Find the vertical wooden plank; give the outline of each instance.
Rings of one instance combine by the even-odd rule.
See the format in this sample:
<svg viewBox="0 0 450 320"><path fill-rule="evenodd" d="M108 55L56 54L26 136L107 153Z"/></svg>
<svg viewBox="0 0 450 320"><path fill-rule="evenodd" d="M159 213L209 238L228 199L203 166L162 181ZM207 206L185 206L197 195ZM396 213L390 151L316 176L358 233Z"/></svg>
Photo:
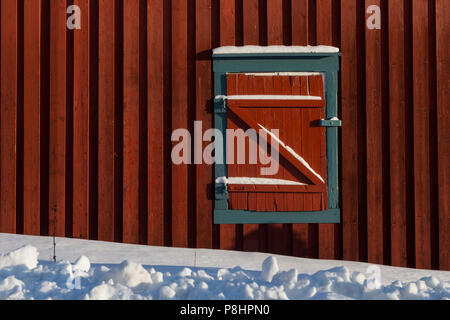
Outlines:
<svg viewBox="0 0 450 320"><path fill-rule="evenodd" d="M283 0L271 0L267 2L267 27L268 45L283 45Z"/></svg>
<svg viewBox="0 0 450 320"><path fill-rule="evenodd" d="M235 45L235 1L228 1L220 0L220 46ZM220 249L236 249L236 225L220 225Z"/></svg>
<svg viewBox="0 0 450 320"><path fill-rule="evenodd" d="M7 233L16 233L16 175L17 171L16 158L16 148L17 104L18 40L17 20L18 22L18 5L17 0L1 1L1 83L0 88L1 92L0 103L0 153L1 157L0 162L0 231Z"/></svg>
<svg viewBox="0 0 450 320"><path fill-rule="evenodd" d="M293 136L296 141L298 138L298 134L296 135L297 130L296 129L297 127L295 121L292 121L293 115L294 114L290 109L285 109L281 110L282 118L281 120L283 129L283 131L289 134L285 136L290 138L291 140ZM296 77L287 76L283 78L283 91L290 95L296 95L293 91L298 90L298 83L292 79ZM290 206L289 201L291 201L290 193L284 193L278 198L280 203L277 203L279 211L288 211L288 207ZM290 239L292 242L288 245L293 249L294 245L293 230L293 224L289 225ZM289 179L289 174L286 170L282 170L282 179ZM292 143L290 140L286 143L292 147L293 147ZM293 252L289 253L293 255Z"/></svg>
<svg viewBox="0 0 450 320"><path fill-rule="evenodd" d="M115 216L114 193L116 181L114 173L115 171L114 138L115 112L116 105L115 98L116 82L115 65L117 62L115 54L115 22L116 10L115 1L107 0L99 0L99 56L98 65L99 73L98 84L99 88L98 97L98 240L114 241L115 227L114 222Z"/></svg>
<svg viewBox="0 0 450 320"><path fill-rule="evenodd" d="M253 236L257 239L250 238L248 233L247 232L247 236L244 240L244 249L245 251L249 251L254 250L255 247L256 251L259 247L258 246L258 235ZM251 192L249 192L247 198L247 209L251 211L256 211L257 205L257 193ZM250 244L251 240L252 240L257 243L255 244ZM258 228L256 228L255 232L257 232Z"/></svg>
<svg viewBox="0 0 450 320"><path fill-rule="evenodd" d="M246 93L248 89L252 87L252 83L249 81L248 77L244 74L239 74L236 79L236 89L237 91L233 94L238 94L241 92ZM241 41L242 30L239 24L242 14L240 4L236 2L235 20L237 21L236 26L236 37L235 41L236 45L240 45L242 40ZM243 246L244 238L244 225L238 224L236 227L236 242L235 246L237 250L242 250ZM246 165L234 165L234 175L239 177L246 176ZM234 148L235 160L237 160L238 147L236 142ZM237 129L246 129L238 126L234 127ZM237 161L234 162L237 163Z"/></svg>
<svg viewBox="0 0 450 320"><path fill-rule="evenodd" d="M367 206L368 250L368 262L383 264L383 206L382 155L382 105L381 92L382 88L381 69L381 31L377 29L366 29L366 125L367 139L366 143L367 153ZM376 5L380 6L380 1L366 1L366 8L370 5Z"/></svg>
<svg viewBox="0 0 450 320"><path fill-rule="evenodd" d="M259 9L259 0L244 0L243 3L243 35L244 45L258 45L259 41L259 21L258 17Z"/></svg>
<svg viewBox="0 0 450 320"><path fill-rule="evenodd" d="M231 45L235 45L235 1L224 0L220 0L220 45L223 46Z"/></svg>
<svg viewBox="0 0 450 320"><path fill-rule="evenodd" d="M41 196L40 183L40 154L41 140L40 133L41 99L40 95L41 85L41 46L40 42L41 36L41 0L26 0L24 3L24 101L24 143L23 147L24 157L24 174L23 179L24 189L23 202L24 210L24 234L40 235L40 200Z"/></svg>
<svg viewBox="0 0 450 320"><path fill-rule="evenodd" d="M312 158L311 164L314 170L319 173L327 184L327 170L326 147L326 129L324 128L311 127L311 132L312 140L319 143L313 143ZM310 95L315 96L319 96L325 98L324 85L323 77L319 75L308 76L309 82L309 89ZM310 113L311 117L311 121L317 121L317 119L325 119L325 108L317 108L315 109L311 109ZM319 196L315 198L322 198ZM322 210L320 209L313 209L316 210Z"/></svg>
<svg viewBox="0 0 450 320"><path fill-rule="evenodd" d="M416 268L431 268L431 244L430 225L431 213L430 202L431 198L430 191L430 129L429 125L430 115L429 65L429 29L428 22L429 16L427 0L413 0L413 86L414 116L414 170L415 214L415 230Z"/></svg>
<svg viewBox="0 0 450 320"><path fill-rule="evenodd" d="M240 200L239 202L241 210L249 210L247 209L248 207L248 202L247 204L248 197L248 193L240 193Z"/></svg>
<svg viewBox="0 0 450 320"><path fill-rule="evenodd" d="M406 138L406 120L405 98L406 94L405 89L405 65L404 52L405 48L404 25L404 1L399 0L389 1L389 60L390 94L389 114L390 122L390 144L391 208L391 265L407 267L407 244L406 229L407 209L406 186L406 150L405 146Z"/></svg>
<svg viewBox="0 0 450 320"><path fill-rule="evenodd" d="M172 130L183 128L188 129L188 112L187 105L188 97L187 52L187 1L179 0L174 0L172 3L172 70L173 74L172 79ZM172 166L172 245L178 247L188 247L188 166L184 164Z"/></svg>
<svg viewBox="0 0 450 320"><path fill-rule="evenodd" d="M291 124L292 119L290 118L291 112L290 110L280 110L282 115L278 117L273 113L274 121L274 128L280 130L280 138L286 141L290 138L294 131L287 130L288 127L287 122ZM280 236L281 249L277 252L287 255L291 255L293 246L292 228L292 224L282 224L280 229L282 233ZM292 95L292 83L290 77L283 76L279 77L281 81L281 95ZM279 200L281 208L286 206L286 194L275 194L274 197ZM286 174L288 173L283 169L283 178L287 179ZM278 212L277 208L274 209Z"/></svg>
<svg viewBox="0 0 450 320"><path fill-rule="evenodd" d="M196 206L197 220L196 236L197 247L204 248L212 248L212 215L213 211L212 204L212 187L213 176L212 165L203 164L196 166ZM202 125L204 132L213 126L212 119L212 108L211 101L212 95L211 62L208 58L204 60L197 60L196 65L196 121L202 121ZM211 7L211 1L205 0L196 0L196 49L197 55L203 54L211 49L212 44Z"/></svg>
<svg viewBox="0 0 450 320"><path fill-rule="evenodd" d="M148 129L148 244L160 246L164 244L164 197L160 191L165 190L164 181L165 168L164 163L164 86L164 41L163 37L164 33L160 30L164 22L164 0L151 0L147 2L147 8L149 25L147 33L148 39Z"/></svg>
<svg viewBox="0 0 450 320"><path fill-rule="evenodd" d="M309 0L297 0L292 2L292 10L291 8L292 16L292 45L303 45L303 46L308 44L308 6Z"/></svg>
<svg viewBox="0 0 450 320"><path fill-rule="evenodd" d="M89 229L89 79L89 0L75 0L74 4L80 8L81 14L81 29L74 31L74 72L73 131L74 129L73 138L73 228L72 235L76 238L87 238Z"/></svg>
<svg viewBox="0 0 450 320"><path fill-rule="evenodd" d="M316 0L316 33L317 43L321 45L332 45L332 36L333 32L332 27L332 0ZM335 257L335 226L331 224L320 224L318 227L318 234L319 258L327 259L331 259Z"/></svg>
<svg viewBox="0 0 450 320"><path fill-rule="evenodd" d="M139 243L139 128L139 84L140 77L139 62L139 0L125 0L123 9L124 15L124 46L123 59L124 63L123 68L124 85L123 92L123 182L123 241L129 243Z"/></svg>
<svg viewBox="0 0 450 320"><path fill-rule="evenodd" d="M292 1L292 45L308 45L309 41L308 36L309 25L308 20L308 8L309 1L307 0ZM292 227L293 251L293 255L297 256L306 257L308 256L308 241L309 237L308 232L310 227L306 224L293 224ZM292 94L301 94L301 81L299 77L295 77L293 83L293 90L297 90L299 91ZM300 111L295 111L295 113L301 116ZM294 194L293 197L294 198L299 196ZM302 120L295 117L298 121Z"/></svg>
<svg viewBox="0 0 450 320"><path fill-rule="evenodd" d="M321 194L319 193L314 193L312 194L313 210L318 210L316 211L322 210L322 201Z"/></svg>
<svg viewBox="0 0 450 320"><path fill-rule="evenodd" d="M268 45L283 45L283 0L273 0L267 2L267 27ZM274 253L278 253L282 252L286 239L285 237L290 237L291 233L285 231L282 224L273 224L267 226L267 237L268 251ZM273 87L265 87L265 94L273 94L275 87L275 83L279 80L275 77L274 77ZM281 83L279 83L279 87L281 88Z"/></svg>
<svg viewBox="0 0 450 320"><path fill-rule="evenodd" d="M358 93L355 85L357 82L357 50L358 44L356 34L356 3L352 0L342 0L341 5L341 50L342 54L341 61L342 101L341 106L342 122L355 125L345 125L342 129L342 200L343 256L344 260L350 260L354 261L359 260L359 239L358 196L358 159L360 156L358 152L358 127L356 124L358 121Z"/></svg>
<svg viewBox="0 0 450 320"><path fill-rule="evenodd" d="M67 7L65 1L55 0L51 0L50 5L50 130L49 181L49 233L52 235L54 228L57 236L65 236L66 191L66 176L67 172L66 163L66 139L67 117L66 106L67 54L66 39L67 41L66 13ZM56 211L56 222L53 218Z"/></svg>
<svg viewBox="0 0 450 320"><path fill-rule="evenodd" d="M442 270L450 270L449 251L449 223L450 219L449 215L450 211L449 201L450 183L450 170L449 166L450 160L450 128L448 124L450 123L450 110L448 106L448 98L450 95L450 83L448 75L450 74L450 63L449 59L450 53L450 45L448 40L450 37L450 30L448 27L448 18L450 15L450 2L445 0L436 0L436 33L437 55L437 123L438 145L438 192L439 202L438 206L439 218L439 268Z"/></svg>
<svg viewBox="0 0 450 320"><path fill-rule="evenodd" d="M258 0L249 0L243 2L243 26L244 24L243 35L244 45L259 45L259 5ZM247 224L243 226L243 251L258 251L259 247L259 225L253 224ZM254 77L253 80L255 84L255 91L264 89L260 85L258 86L256 78L260 77ZM250 193L249 196L253 202L256 198L256 197Z"/></svg>
<svg viewBox="0 0 450 320"><path fill-rule="evenodd" d="M332 6L332 0L316 0L316 15L317 13L316 22L316 31L317 43L323 45L332 45L332 21L333 17Z"/></svg>
<svg viewBox="0 0 450 320"><path fill-rule="evenodd" d="M285 247L285 243L286 237L290 237L290 234L285 232L282 224L270 224L267 228L267 236L268 252L278 254L282 254ZM266 128L271 129L278 129L276 123L273 110L268 109L264 111L264 115L261 122L258 119L258 123L263 123ZM281 94L282 84L281 77L275 76L272 79L272 86L265 86L265 90L264 94ZM273 206L274 199L273 195L269 193L265 193L265 207L264 211L275 211L274 204ZM281 140L283 140L283 131L280 132ZM269 44L271 43L269 40Z"/></svg>

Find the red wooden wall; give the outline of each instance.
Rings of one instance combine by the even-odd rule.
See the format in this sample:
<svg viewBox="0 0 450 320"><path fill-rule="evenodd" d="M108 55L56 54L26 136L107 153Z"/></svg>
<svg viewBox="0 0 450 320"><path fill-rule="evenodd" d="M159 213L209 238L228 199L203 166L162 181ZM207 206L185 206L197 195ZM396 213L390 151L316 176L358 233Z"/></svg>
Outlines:
<svg viewBox="0 0 450 320"><path fill-rule="evenodd" d="M0 12L0 232L65 236L158 245L248 250L243 237L259 242L263 250L306 257L354 260L422 268L450 269L448 257L449 239L450 135L449 131L450 61L450 1L444 0L132 0L1 0ZM212 166L174 166L170 159L172 129L193 127L193 120L201 120L205 129L212 125L212 92L211 49L223 45L249 45L306 45L325 44L339 46L342 52L339 104L342 121L340 162L342 223L338 225L261 226L263 238L254 232L259 228L251 225L220 228L212 224ZM370 30L365 27L366 7L373 4L381 5L382 30ZM82 30L71 31L66 28L66 7L72 4L80 6L82 13Z"/></svg>

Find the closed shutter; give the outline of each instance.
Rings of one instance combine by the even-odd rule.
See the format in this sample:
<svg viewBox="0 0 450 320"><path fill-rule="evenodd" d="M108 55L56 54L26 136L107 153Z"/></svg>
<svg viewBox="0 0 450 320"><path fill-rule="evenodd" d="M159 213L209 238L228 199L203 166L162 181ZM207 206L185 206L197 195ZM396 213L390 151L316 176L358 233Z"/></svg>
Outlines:
<svg viewBox="0 0 450 320"><path fill-rule="evenodd" d="M268 164L261 164L260 158L256 164L249 163L250 140L246 138L246 162L238 165L237 150L234 150L234 160L227 167L228 209L267 212L296 211L321 211L327 209L327 180L326 129L317 125L318 121L325 118L325 104L323 79L321 75L264 75L227 73L227 129L253 129L257 132L269 132L273 129L279 129L278 144L279 168L275 175L261 175L261 168L267 168ZM271 144L274 138L264 139Z"/></svg>

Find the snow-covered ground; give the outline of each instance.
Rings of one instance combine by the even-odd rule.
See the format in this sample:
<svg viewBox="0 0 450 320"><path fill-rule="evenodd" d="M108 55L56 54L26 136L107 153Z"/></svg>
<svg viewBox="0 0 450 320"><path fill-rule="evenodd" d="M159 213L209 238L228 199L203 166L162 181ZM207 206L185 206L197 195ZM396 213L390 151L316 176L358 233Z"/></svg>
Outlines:
<svg viewBox="0 0 450 320"><path fill-rule="evenodd" d="M4 234L0 234L0 299L450 299L450 272L421 270L380 266L354 262L306 259L258 253L248 253L227 251L154 247L69 239L57 238L57 262L52 262L53 251L51 238Z"/></svg>

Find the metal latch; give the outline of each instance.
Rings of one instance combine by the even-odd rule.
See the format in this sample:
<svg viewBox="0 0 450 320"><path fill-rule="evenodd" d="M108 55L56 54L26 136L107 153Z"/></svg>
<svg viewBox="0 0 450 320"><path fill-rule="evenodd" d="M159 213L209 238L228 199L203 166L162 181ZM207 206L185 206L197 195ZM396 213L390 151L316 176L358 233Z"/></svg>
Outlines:
<svg viewBox="0 0 450 320"><path fill-rule="evenodd" d="M339 119L335 117L333 118L325 119L321 119L317 121L313 124L316 126L321 127L341 127L342 125L342 121Z"/></svg>

